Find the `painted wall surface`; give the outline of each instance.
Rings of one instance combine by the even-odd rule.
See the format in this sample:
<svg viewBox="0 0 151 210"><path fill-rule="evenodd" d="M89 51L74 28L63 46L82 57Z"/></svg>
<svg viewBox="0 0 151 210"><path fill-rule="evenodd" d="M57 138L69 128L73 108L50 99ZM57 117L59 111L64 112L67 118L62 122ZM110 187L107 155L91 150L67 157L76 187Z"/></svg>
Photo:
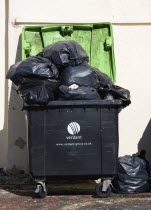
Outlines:
<svg viewBox="0 0 151 210"><path fill-rule="evenodd" d="M151 161L151 155L150 151L151 145L151 111L150 109L151 105L151 101L150 97L151 93L151 73L150 69L151 69L150 55L149 50L151 47L151 25L144 25L136 26L133 25L129 26L114 26L115 50L117 73L117 83L122 86L128 88L131 92L131 96L132 104L127 108L122 111L119 116L120 121L119 122L120 151L120 155L131 154L135 153L144 149L147 151L146 157Z"/></svg>
<svg viewBox="0 0 151 210"><path fill-rule="evenodd" d="M5 20L5 13L6 15L5 6L5 2L4 0L0 0L0 16L1 14L0 23L0 49L1 53L0 60L0 100L0 168L5 167L6 167L7 161L7 154L8 148L7 141L8 143L7 133L8 129L7 128L7 106L8 108L7 98L8 86L6 81L5 80L5 73L7 66L8 61L7 56L4 55L7 53L7 45L6 40L7 42L6 34L7 36L6 27L6 23L7 17Z"/></svg>
<svg viewBox="0 0 151 210"><path fill-rule="evenodd" d="M151 146L150 140L151 132L151 124L150 120L151 112L151 100L150 96L151 90L151 84L150 80L151 76L151 64L150 60L151 38L151 0L145 0L86 0L80 1L58 0L54 1L50 0L43 0L45 1L35 0L30 1L12 0L8 1L0 0L0 3L3 3L3 7L0 7L0 11L5 17L4 10L5 3L7 3L8 17L8 31L5 29L5 19L1 18L2 24L0 28L0 34L2 34L2 39L0 39L0 43L2 47L2 51L5 51L7 32L8 32L8 59L1 55L2 62L0 62L1 68L0 75L2 79L2 83L0 83L0 96L2 100L0 114L0 158L1 160L0 167L12 168L14 164L21 169L28 170L28 160L26 128L24 114L21 110L22 106L22 102L15 90L15 88L10 81L5 92L5 73L7 65L9 66L21 59L21 32L22 26L26 25L58 23L77 23L100 22L109 21L113 23L113 28L115 44L115 53L117 72L117 84L131 90L132 103L129 107L123 110L120 114L119 124L120 144L119 155L132 154L143 149L147 149L147 158L151 160L150 150ZM7 157L7 166L6 164L5 157ZM8 104L6 99L8 99Z"/></svg>

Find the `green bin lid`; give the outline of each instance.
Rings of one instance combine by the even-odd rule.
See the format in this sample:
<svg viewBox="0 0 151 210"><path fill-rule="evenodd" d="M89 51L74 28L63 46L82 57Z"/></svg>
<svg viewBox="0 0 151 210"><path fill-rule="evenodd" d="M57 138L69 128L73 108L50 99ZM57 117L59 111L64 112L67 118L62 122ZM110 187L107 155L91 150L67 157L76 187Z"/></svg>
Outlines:
<svg viewBox="0 0 151 210"><path fill-rule="evenodd" d="M97 68L104 73L106 73L115 83L116 77L115 60L114 55L114 51L113 32L111 23L98 23L94 24L72 24L60 25L38 26L27 26L23 27L22 32L22 59L26 59L27 55L35 55L42 51L43 47L47 46L58 41L67 40L74 40L78 42L85 50L89 56L89 64L92 66Z"/></svg>

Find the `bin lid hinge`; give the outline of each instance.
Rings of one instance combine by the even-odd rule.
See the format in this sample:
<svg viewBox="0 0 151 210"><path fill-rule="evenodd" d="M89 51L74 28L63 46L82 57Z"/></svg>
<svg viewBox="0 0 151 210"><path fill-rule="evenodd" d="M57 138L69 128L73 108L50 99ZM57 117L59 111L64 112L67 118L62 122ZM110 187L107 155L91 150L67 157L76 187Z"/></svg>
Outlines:
<svg viewBox="0 0 151 210"><path fill-rule="evenodd" d="M25 42L24 44L24 48L25 54L30 54L31 50L31 44L29 42Z"/></svg>
<svg viewBox="0 0 151 210"><path fill-rule="evenodd" d="M73 32L73 26L61 26L61 34L64 36L68 36L66 35L70 36L71 36L71 35Z"/></svg>
<svg viewBox="0 0 151 210"><path fill-rule="evenodd" d="M105 49L108 50L112 47L113 42L112 41L112 37L110 36L106 38L108 39L105 40Z"/></svg>

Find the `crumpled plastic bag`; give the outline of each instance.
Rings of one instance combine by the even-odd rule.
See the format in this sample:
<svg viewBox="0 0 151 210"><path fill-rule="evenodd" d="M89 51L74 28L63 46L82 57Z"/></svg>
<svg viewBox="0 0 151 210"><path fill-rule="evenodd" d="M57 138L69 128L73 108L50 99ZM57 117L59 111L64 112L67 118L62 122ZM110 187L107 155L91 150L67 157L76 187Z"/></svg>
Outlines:
<svg viewBox="0 0 151 210"><path fill-rule="evenodd" d="M112 86L105 88L104 88L100 86L98 91L100 95L104 100L108 100L119 99L123 101L123 107L124 107L128 106L131 102L130 98L130 94L129 90L123 88L115 85L112 85Z"/></svg>
<svg viewBox="0 0 151 210"><path fill-rule="evenodd" d="M87 87L81 86L76 89L69 88L68 86L61 85L59 88L59 95L62 99L67 100L99 100L101 99L98 93L97 94L97 90L91 87Z"/></svg>
<svg viewBox="0 0 151 210"><path fill-rule="evenodd" d="M30 104L28 105L37 104L42 105L46 105L50 102L49 101L55 100L58 95L58 89L60 85L60 81L59 80L47 79L43 80L37 79L30 79L26 78L26 80L19 85L17 91L25 103Z"/></svg>
<svg viewBox="0 0 151 210"><path fill-rule="evenodd" d="M46 58L44 58L40 56L33 56L29 57L25 60L18 62L10 67L9 71L7 73L6 77L7 79L11 79L12 81L16 86L22 83L27 78L31 78L52 79L56 79L59 77L59 73L57 67L53 64Z"/></svg>
<svg viewBox="0 0 151 210"><path fill-rule="evenodd" d="M87 54L84 49L83 49L81 45L75 41L71 40L66 40L64 41L59 41L48 46L43 49L43 56L47 58L58 67L68 66L68 65L72 66L81 64L84 61L88 61L89 59L88 55Z"/></svg>
<svg viewBox="0 0 151 210"><path fill-rule="evenodd" d="M96 73L98 77L99 81L100 87L104 88L108 88L109 89L113 84L113 83L109 76L106 74L102 72L96 68L93 68L93 69Z"/></svg>
<svg viewBox="0 0 151 210"><path fill-rule="evenodd" d="M112 182L113 188L115 192L126 194L140 193L149 191L149 183L148 178L149 178L147 170L147 166L146 161L134 155L133 156L127 155L123 157L121 157L119 158L119 162L118 173L114 180Z"/></svg>
<svg viewBox="0 0 151 210"><path fill-rule="evenodd" d="M97 88L99 87L99 80L97 75L95 71L94 72L94 68L87 64L87 62L83 62L81 65L75 66L69 66L63 69L61 73L60 80L61 80L61 84L68 86L73 85L71 84L76 84L80 86L87 86Z"/></svg>
<svg viewBox="0 0 151 210"><path fill-rule="evenodd" d="M114 84L110 78L109 76L104 73L100 72L98 69L94 68L94 70L96 73L99 79L99 84L98 93L100 94L101 98L105 99L103 100L108 100L119 99L123 101L123 107L124 107L128 106L131 102L130 97L130 91L119 86L115 85Z"/></svg>
<svg viewBox="0 0 151 210"><path fill-rule="evenodd" d="M114 98L117 98L122 100L128 103L130 103L130 91L119 86L115 85L114 84L111 88L112 93Z"/></svg>

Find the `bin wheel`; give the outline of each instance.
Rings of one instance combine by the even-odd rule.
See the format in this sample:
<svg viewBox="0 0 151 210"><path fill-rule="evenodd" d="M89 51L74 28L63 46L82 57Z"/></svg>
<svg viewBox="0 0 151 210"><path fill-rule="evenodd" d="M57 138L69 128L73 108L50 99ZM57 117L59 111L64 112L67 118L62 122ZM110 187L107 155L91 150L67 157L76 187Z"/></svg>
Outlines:
<svg viewBox="0 0 151 210"><path fill-rule="evenodd" d="M37 188L35 192L36 196L36 197L41 198L45 198L47 195L47 191L44 191L43 186L41 185L37 185Z"/></svg>
<svg viewBox="0 0 151 210"><path fill-rule="evenodd" d="M102 191L103 183L104 182L102 182L98 184L96 188L96 193L98 197L102 198L106 198L110 196L111 191L111 187L110 184L106 191Z"/></svg>

